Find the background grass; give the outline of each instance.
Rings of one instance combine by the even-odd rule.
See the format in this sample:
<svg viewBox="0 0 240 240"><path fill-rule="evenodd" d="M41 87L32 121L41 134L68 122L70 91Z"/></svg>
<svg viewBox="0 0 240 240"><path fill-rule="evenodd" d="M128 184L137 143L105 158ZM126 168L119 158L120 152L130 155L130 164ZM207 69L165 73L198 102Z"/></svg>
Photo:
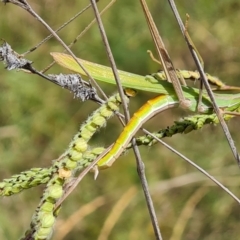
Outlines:
<svg viewBox="0 0 240 240"><path fill-rule="evenodd" d="M20 72L9 72L1 65L0 73L0 175L2 179L33 167L46 167L65 150L79 126L97 106L90 102L81 103L68 92L38 77ZM225 193L181 159L160 145L149 148L141 147L142 156L146 167L146 172L164 239L238 239L240 234L239 221L239 206ZM55 228L53 239L125 239L153 239L154 236L136 170L133 154L131 150L110 169L102 172L95 182L90 174L65 202ZM239 25L240 20L239 1L230 0L208 1L201 0L197 1L181 0L178 5L182 18L188 12L191 17L189 24L189 32L204 60L206 71L221 78L225 83L239 85L240 38ZM113 7L104 14L103 20L115 58L119 69L145 75L158 70L159 66L152 62L146 51L154 48L139 2L122 0L116 2ZM180 135L166 140L174 147L226 184L235 194L239 196L239 171L220 126L207 126L203 130L185 135ZM23 10L9 4L0 4L0 37L4 39L19 53L25 52L49 34L36 20ZM39 200L44 187L40 186L15 196L0 198L0 240L17 239L28 228L32 214ZM166 1L149 0L149 6L174 63L177 68L195 70L195 66ZM54 1L50 0L42 1L31 0L31 4L36 11L55 29L86 5L89 1ZM77 56L102 64L109 65L97 26L95 24L73 48ZM63 50L54 38L28 56L39 70L52 61L49 52ZM91 141L92 146L106 146L116 139L121 130L119 122L114 118L108 124L107 128L102 130ZM59 34L67 44L71 42L87 25L93 18L92 10L88 10L77 20ZM173 121L189 114L178 109L161 114L145 125L149 130L156 130L171 125ZM131 113L154 95L150 93L140 92L131 103ZM235 118L228 124L237 146L240 150L239 119ZM110 94L116 92L116 88L104 84L103 89ZM114 226L109 235L105 232L101 232L108 217L107 227ZM58 73L67 71L55 65L51 72ZM101 0L99 5L102 9L108 2Z"/></svg>

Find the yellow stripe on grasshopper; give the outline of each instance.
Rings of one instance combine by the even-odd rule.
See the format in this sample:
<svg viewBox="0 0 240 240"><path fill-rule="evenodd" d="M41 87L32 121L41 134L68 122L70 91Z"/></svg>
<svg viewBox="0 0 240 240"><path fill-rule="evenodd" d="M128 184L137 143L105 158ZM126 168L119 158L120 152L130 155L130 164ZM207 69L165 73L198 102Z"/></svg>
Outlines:
<svg viewBox="0 0 240 240"><path fill-rule="evenodd" d="M142 125L155 115L164 110L173 107L177 106L179 103L177 99L174 100L174 99L167 95L161 95L153 99L149 100L136 112L135 112L133 116L122 132L112 148L97 164L98 168L101 169L109 168L122 153L138 130L142 127Z"/></svg>

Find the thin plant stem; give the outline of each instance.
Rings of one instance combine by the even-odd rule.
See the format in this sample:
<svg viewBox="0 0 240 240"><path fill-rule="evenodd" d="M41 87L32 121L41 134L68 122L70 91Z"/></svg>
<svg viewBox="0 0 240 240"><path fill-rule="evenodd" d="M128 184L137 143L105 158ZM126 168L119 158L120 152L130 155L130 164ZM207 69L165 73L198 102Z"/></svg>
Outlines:
<svg viewBox="0 0 240 240"><path fill-rule="evenodd" d="M82 10L72 17L66 22L58 28L55 31L55 33L59 32L61 30L73 21L79 16L83 13L92 6L89 3L89 5L82 9ZM49 35L44 39L36 45L30 49L26 52L22 54L24 56L34 51L46 42L54 36L51 34Z"/></svg>
<svg viewBox="0 0 240 240"><path fill-rule="evenodd" d="M158 138L153 134L150 132L146 130L144 130L145 133L151 136L157 141L163 145L167 148L172 152L174 153L190 164L194 167L199 171L201 172L217 185L227 193L239 204L240 204L240 199L235 195L227 188L212 176L206 171L192 161L188 158L186 157L175 149L166 143L162 140Z"/></svg>
<svg viewBox="0 0 240 240"><path fill-rule="evenodd" d="M28 3L26 0L22 0L21 3L17 3L13 2L17 5L21 7L27 11L46 27L47 29L57 40L66 50L73 58L83 70L85 72L89 79L89 81L91 81L95 83L97 86L97 82L96 84L95 81L91 76L84 66L80 63L75 55L71 50L65 43L57 34L40 16L36 13Z"/></svg>
<svg viewBox="0 0 240 240"><path fill-rule="evenodd" d="M158 240L162 240L162 238L157 219L156 214L151 197L149 189L147 180L145 174L145 169L143 161L141 159L140 153L138 148L136 144L136 141L133 137L132 142L133 148L136 160L137 166L137 171L141 182L145 197L149 212L154 230L156 239ZM125 121L127 122L130 120L130 116L126 102L124 100L124 94L123 90L118 73L117 69L111 49L109 44L105 30L103 25L101 19L95 0L90 0L92 4L96 19L98 23L99 28L107 53L112 69L115 78L119 93L122 99L123 108L125 117Z"/></svg>
<svg viewBox="0 0 240 240"><path fill-rule="evenodd" d="M221 125L224 133L226 137L232 152L237 162L239 167L240 167L240 157L227 125L223 117L222 112L219 108L215 100L214 95L205 74L201 63L199 59L199 57L195 49L195 48L190 40L189 36L180 16L175 4L174 0L168 0L175 17L176 17L178 23L182 33L186 41L188 46L196 65L199 72L204 85L213 105L213 107Z"/></svg>

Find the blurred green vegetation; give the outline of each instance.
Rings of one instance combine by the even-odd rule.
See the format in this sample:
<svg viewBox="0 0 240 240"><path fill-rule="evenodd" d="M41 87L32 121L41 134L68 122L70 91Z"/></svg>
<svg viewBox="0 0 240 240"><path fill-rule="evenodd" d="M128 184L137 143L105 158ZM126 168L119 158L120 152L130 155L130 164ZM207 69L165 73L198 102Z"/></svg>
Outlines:
<svg viewBox="0 0 240 240"><path fill-rule="evenodd" d="M9 72L0 65L0 180L33 167L46 167L63 152L80 125L97 106L90 102L81 103L68 92L38 77L20 72ZM227 194L181 159L159 144L149 149L142 146L141 150L160 226L164 239L210 239L239 239L240 232L239 223L240 207ZM65 202L55 228L54 240L66 239L70 240L85 239L106 239L107 235L103 233L98 237L108 216L112 214L110 220L114 227L111 231L108 239L153 239L154 236L136 170L133 154L130 152L124 156L110 169L102 172L95 182L90 174ZM240 39L239 25L240 19L240 4L238 0L200 1L183 0L178 2L179 11L184 19L186 13L190 13L189 32L204 60L206 71L221 78L225 83L239 85ZM149 57L146 51L154 48L140 5L138 1L119 0L103 15L103 20L118 68L144 75L156 71L160 68ZM239 171L220 126L209 126L200 131L167 139L167 142L219 179L239 197ZM4 39L19 53L25 52L49 34L31 15L11 4L0 4L0 37ZM0 240L17 239L28 228L32 214L39 201L43 186L23 192L15 196L0 198ZM196 69L168 5L167 1L148 0L149 6L176 67L182 69ZM55 29L89 3L85 0L77 1L43 1L31 0L32 7ZM108 65L106 54L96 24L73 47L74 52L81 58ZM39 70L52 61L49 52L63 50L55 39L51 39L36 51L27 56ZM87 25L94 18L91 8L59 34L67 44L71 42ZM116 118L109 122L108 126L96 135L91 142L92 146L106 146L116 139L122 128ZM156 130L171 125L173 121L189 114L178 109L161 114L145 125L149 130ZM239 119L235 118L228 124L237 146L240 150ZM131 103L132 112L141 106L153 94L141 92ZM116 88L104 84L103 88L109 94L116 92ZM67 71L55 65L51 72L58 73ZM100 0L99 5L101 9L110 1ZM116 204L121 205L114 215ZM121 215L114 224L116 214ZM65 237L62 231L70 231Z"/></svg>

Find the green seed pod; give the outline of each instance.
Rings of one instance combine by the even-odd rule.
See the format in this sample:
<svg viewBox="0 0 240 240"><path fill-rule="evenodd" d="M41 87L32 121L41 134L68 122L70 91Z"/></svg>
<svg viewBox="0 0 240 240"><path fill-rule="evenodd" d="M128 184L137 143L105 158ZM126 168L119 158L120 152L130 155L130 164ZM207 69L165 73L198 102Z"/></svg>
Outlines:
<svg viewBox="0 0 240 240"><path fill-rule="evenodd" d="M107 118L111 117L112 113L113 114L112 110L107 108L104 108L100 110L100 116L101 114L104 118L109 119Z"/></svg>
<svg viewBox="0 0 240 240"><path fill-rule="evenodd" d="M104 126L106 123L106 119L102 116L98 115L100 116L94 117L95 118L91 121L99 127Z"/></svg>
<svg viewBox="0 0 240 240"><path fill-rule="evenodd" d="M55 218L51 212L45 212L42 214L40 214L40 222L41 228L48 228L52 227L55 221Z"/></svg>
<svg viewBox="0 0 240 240"><path fill-rule="evenodd" d="M12 187L7 186L3 188L5 189L2 190L2 192L0 192L2 196L9 196L13 194L12 191Z"/></svg>
<svg viewBox="0 0 240 240"><path fill-rule="evenodd" d="M52 235L53 230L50 226L49 228L42 228L38 229L34 235L34 240L43 240L50 239L51 234Z"/></svg>
<svg viewBox="0 0 240 240"><path fill-rule="evenodd" d="M87 141L92 137L93 133L94 132L90 132L87 128L86 130L85 128L81 130L81 137L85 140Z"/></svg>
<svg viewBox="0 0 240 240"><path fill-rule="evenodd" d="M82 153L77 151L73 149L69 149L68 154L69 158L73 161L79 161L82 157Z"/></svg>
<svg viewBox="0 0 240 240"><path fill-rule="evenodd" d="M84 159L80 161L80 165L82 161L83 162L86 161L87 162L91 161L92 158L93 160L96 155L89 151L85 153L84 152L83 158Z"/></svg>
<svg viewBox="0 0 240 240"><path fill-rule="evenodd" d="M27 189L32 187L35 185L30 184L32 183L26 182L25 181L20 184L20 185L22 189Z"/></svg>
<svg viewBox="0 0 240 240"><path fill-rule="evenodd" d="M53 185L48 187L47 191L48 190L47 198L48 197L50 197L54 199L59 199L63 194L63 190L62 186L58 185L59 184L55 184Z"/></svg>
<svg viewBox="0 0 240 240"><path fill-rule="evenodd" d="M41 180L41 183L44 184L48 182L50 178L50 176L47 176Z"/></svg>
<svg viewBox="0 0 240 240"><path fill-rule="evenodd" d="M39 211L50 212L52 212L54 209L54 203L49 201L47 201L43 203L40 207Z"/></svg>
<svg viewBox="0 0 240 240"><path fill-rule="evenodd" d="M73 146L75 150L79 151L80 152L85 152L87 150L88 146L85 140L81 138L77 138L75 142L74 140L74 146Z"/></svg>
<svg viewBox="0 0 240 240"><path fill-rule="evenodd" d="M25 173L20 173L22 174L18 175L18 178L16 175L16 179L14 175L12 178L15 178L15 180L20 181L26 181L32 177L30 173L29 175L26 171ZM36 173L35 174L36 176Z"/></svg>
<svg viewBox="0 0 240 240"><path fill-rule="evenodd" d="M19 184L15 184L12 188L11 190L13 195L14 194L19 193L21 190L21 186Z"/></svg>
<svg viewBox="0 0 240 240"><path fill-rule="evenodd" d="M80 159L82 160L78 162L78 168L81 166L83 166L87 164L89 164L89 159L83 158L84 159Z"/></svg>
<svg viewBox="0 0 240 240"><path fill-rule="evenodd" d="M84 128L93 133L96 131L96 127L92 125L92 122L90 122L86 123L86 125L84 127Z"/></svg>
<svg viewBox="0 0 240 240"><path fill-rule="evenodd" d="M0 182L0 192L1 190L2 189L6 186L6 182Z"/></svg>
<svg viewBox="0 0 240 240"><path fill-rule="evenodd" d="M33 181L31 183L32 186L36 186L40 184L42 179L33 179Z"/></svg>
<svg viewBox="0 0 240 240"><path fill-rule="evenodd" d="M108 108L113 112L120 110L119 109L118 105L116 103L110 102L108 104ZM112 112L112 114L113 114L113 113Z"/></svg>
<svg viewBox="0 0 240 240"><path fill-rule="evenodd" d="M64 167L70 170L72 170L76 168L77 166L77 162L73 161L70 159L66 157L64 163L62 163L66 166Z"/></svg>
<svg viewBox="0 0 240 240"><path fill-rule="evenodd" d="M63 180L59 178L58 174L55 174L55 176L54 174L48 183L48 186L56 184L61 185L63 182Z"/></svg>
<svg viewBox="0 0 240 240"><path fill-rule="evenodd" d="M102 147L98 147L93 149L92 150L91 152L96 155L99 155L106 149Z"/></svg>

